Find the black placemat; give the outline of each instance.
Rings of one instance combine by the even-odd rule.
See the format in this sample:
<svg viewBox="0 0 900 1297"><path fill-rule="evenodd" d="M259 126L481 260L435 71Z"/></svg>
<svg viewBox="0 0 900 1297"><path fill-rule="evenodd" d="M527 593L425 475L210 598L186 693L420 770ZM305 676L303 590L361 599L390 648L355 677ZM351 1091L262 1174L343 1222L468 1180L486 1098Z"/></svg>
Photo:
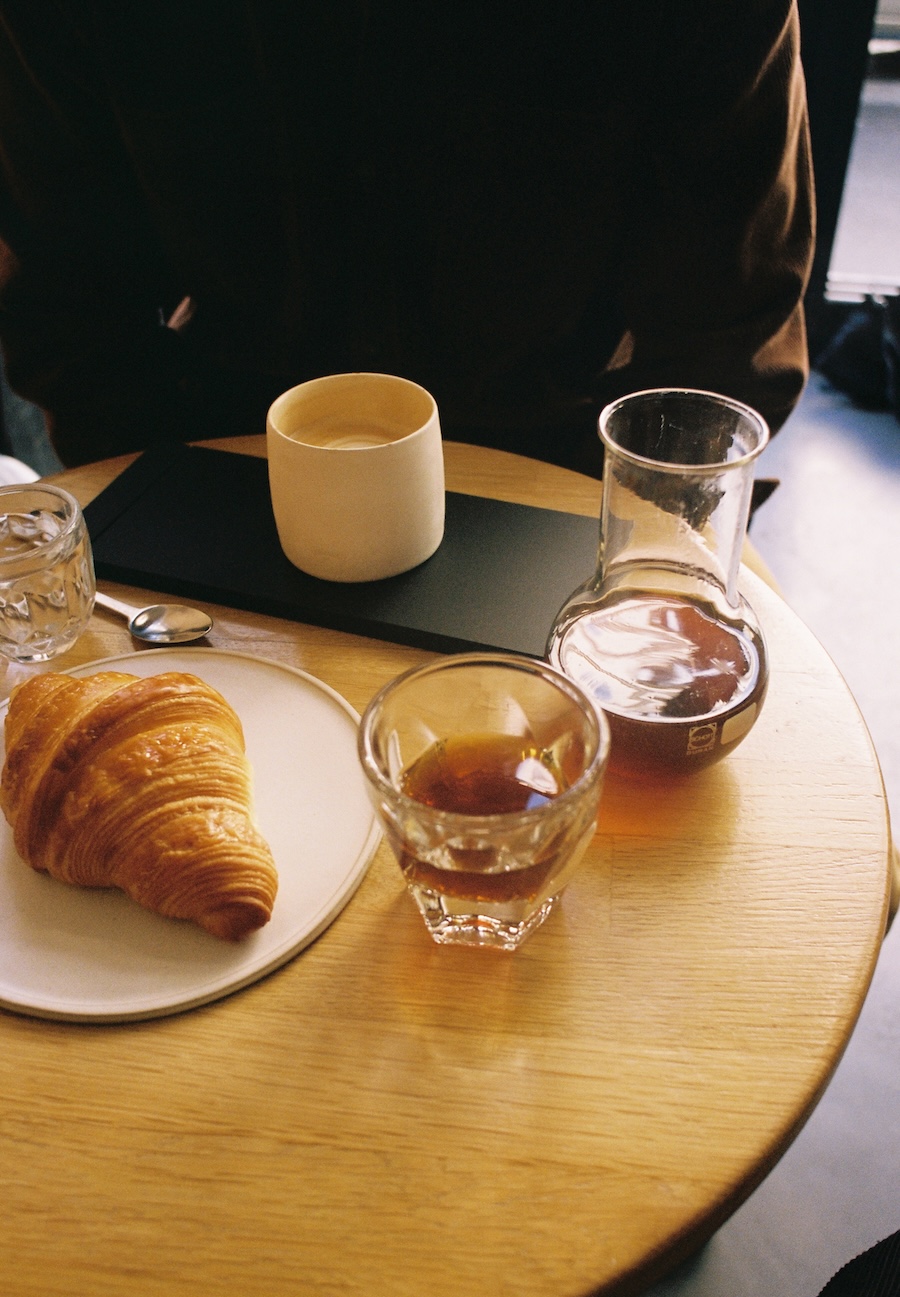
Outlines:
<svg viewBox="0 0 900 1297"><path fill-rule="evenodd" d="M541 657L554 616L570 592L594 571L599 526L596 519L448 492L445 537L436 555L412 571L383 581L347 584L322 581L299 572L282 554L271 508L266 460L244 455L172 444L144 453L85 509L98 576L198 600L203 600L437 651L497 649Z"/></svg>

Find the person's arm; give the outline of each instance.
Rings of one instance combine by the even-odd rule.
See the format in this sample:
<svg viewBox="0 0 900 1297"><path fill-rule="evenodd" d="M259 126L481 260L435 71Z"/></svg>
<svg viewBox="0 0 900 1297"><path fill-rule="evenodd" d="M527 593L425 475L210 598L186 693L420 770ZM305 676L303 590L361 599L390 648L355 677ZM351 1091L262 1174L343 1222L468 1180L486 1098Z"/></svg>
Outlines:
<svg viewBox="0 0 900 1297"><path fill-rule="evenodd" d="M798 400L809 371L802 302L813 253L814 207L804 83L800 64L797 11L793 0L716 0L715 4L687 2L658 8L653 17L636 112L640 113L626 211L629 242L622 273L630 359L605 377L600 401L642 388L675 385L717 390L752 405L778 430Z"/></svg>
<svg viewBox="0 0 900 1297"><path fill-rule="evenodd" d="M168 295L177 299L140 194L129 170L111 109L105 100L103 78L80 28L67 22L68 6L35 6L27 0L0 8L0 333L8 381L16 391L48 412L48 427L59 456L69 465L140 447L160 438L187 435L180 391L184 362L177 333L164 327L160 312Z"/></svg>

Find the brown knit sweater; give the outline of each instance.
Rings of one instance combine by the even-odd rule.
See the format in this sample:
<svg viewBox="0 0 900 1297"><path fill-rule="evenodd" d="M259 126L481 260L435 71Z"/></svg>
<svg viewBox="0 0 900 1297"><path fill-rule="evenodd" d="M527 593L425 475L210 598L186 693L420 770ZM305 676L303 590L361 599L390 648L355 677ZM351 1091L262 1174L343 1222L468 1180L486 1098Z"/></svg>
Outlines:
<svg viewBox="0 0 900 1297"><path fill-rule="evenodd" d="M596 416L603 403L627 390L671 384L718 389L755 405L777 429L800 394L807 367L801 300L812 252L812 188L796 13L792 0L459 0L434 7L411 1L162 0L137 6L114 0L17 0L0 4L0 336L11 385L44 408L57 450L68 465L147 445L154 440L262 431L268 402L283 388L320 373L365 369L405 374L435 393L446 436L501 446L580 467L598 468ZM179 333L162 325L185 296L193 301L192 319Z"/></svg>

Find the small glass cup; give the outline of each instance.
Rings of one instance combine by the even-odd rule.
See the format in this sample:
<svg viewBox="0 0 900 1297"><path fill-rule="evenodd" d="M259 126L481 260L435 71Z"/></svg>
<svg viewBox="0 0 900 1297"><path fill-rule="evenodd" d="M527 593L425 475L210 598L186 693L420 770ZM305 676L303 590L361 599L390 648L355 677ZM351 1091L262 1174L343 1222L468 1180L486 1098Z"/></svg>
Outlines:
<svg viewBox="0 0 900 1297"><path fill-rule="evenodd" d="M608 724L578 687L544 663L504 654L476 653L451 656L399 676L374 697L361 720L358 752L373 804L429 932L435 942L514 949L546 918L583 855L594 832L609 747Z"/></svg>
<svg viewBox="0 0 900 1297"><path fill-rule="evenodd" d="M737 587L753 482L753 466L768 441L769 427L755 410L720 394L687 389L660 389L634 393L605 407L598 424L605 451L598 562L595 575L571 596L557 616L548 640L547 660L578 683L607 716L612 732L611 770L633 776L689 774L727 755L749 733L763 705L768 679L767 651L756 615Z"/></svg>
<svg viewBox="0 0 900 1297"><path fill-rule="evenodd" d="M73 496L56 485L38 483L0 487L0 653L10 660L22 663L44 662L71 648L91 617L96 586L90 542L80 506Z"/></svg>

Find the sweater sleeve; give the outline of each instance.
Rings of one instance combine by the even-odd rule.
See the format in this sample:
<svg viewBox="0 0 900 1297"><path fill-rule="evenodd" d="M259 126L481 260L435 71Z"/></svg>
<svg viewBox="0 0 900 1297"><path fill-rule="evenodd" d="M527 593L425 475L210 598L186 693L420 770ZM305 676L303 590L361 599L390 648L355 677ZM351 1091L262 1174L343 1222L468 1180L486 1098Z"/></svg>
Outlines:
<svg viewBox="0 0 900 1297"><path fill-rule="evenodd" d="M648 54L626 202L627 241L621 274L628 334L619 361L604 377L601 402L647 387L677 385L718 390L758 409L776 432L797 401L809 372L802 302L813 254L814 204L804 80L800 61L798 17L794 0L721 0L715 5L675 5L653 25L657 44ZM703 21L689 21L694 9Z"/></svg>
<svg viewBox="0 0 900 1297"><path fill-rule="evenodd" d="M178 300L178 290L168 280L163 256L136 187L91 48L66 5L35 5L5 3L0 14L0 115L3 124L0 157L0 333L7 375L13 389L45 410L51 436L63 462L69 465L139 448L161 438L184 437L190 432L182 392L184 369L183 343L161 320L165 305Z"/></svg>

